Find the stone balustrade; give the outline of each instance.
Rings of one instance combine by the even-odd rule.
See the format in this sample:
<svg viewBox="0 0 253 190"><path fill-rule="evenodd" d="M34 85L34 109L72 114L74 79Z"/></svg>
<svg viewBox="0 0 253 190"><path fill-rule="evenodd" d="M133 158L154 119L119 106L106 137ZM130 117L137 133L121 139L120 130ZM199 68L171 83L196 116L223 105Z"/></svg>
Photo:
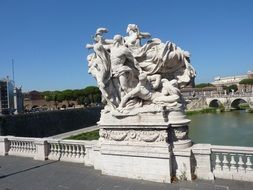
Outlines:
<svg viewBox="0 0 253 190"><path fill-rule="evenodd" d="M252 166L253 166L252 162L253 158L253 148L251 147L246 147L224 146L220 146L215 145L211 146L211 148L212 153L211 158L212 169L215 177L219 178L228 179L240 180L247 181L253 181L253 171Z"/></svg>
<svg viewBox="0 0 253 190"><path fill-rule="evenodd" d="M72 162L84 163L85 149L85 142L83 141L62 140L61 141L57 140L56 140L49 140L47 141L49 149L48 154L48 159L53 160L58 160Z"/></svg>
<svg viewBox="0 0 253 190"><path fill-rule="evenodd" d="M0 136L0 155L4 156L7 155L29 157L33 158L37 160L47 160L45 159L54 160L82 163L86 162L86 165L94 165L94 161L92 160L93 156L93 148L97 141L91 141L59 140L55 139L37 138L26 138L22 137L4 136Z"/></svg>
<svg viewBox="0 0 253 190"><path fill-rule="evenodd" d="M9 145L8 155L22 156L29 157L34 157L36 153L36 147L35 142L33 138L25 138L9 137L8 140L8 147Z"/></svg>
<svg viewBox="0 0 253 190"><path fill-rule="evenodd" d="M95 169L101 170L103 164L101 160L101 148L97 140L91 141L62 140L41 138L30 138L7 136L0 136L0 156L10 155L27 157L31 157L37 160L57 160L61 161L83 163L88 166L94 166ZM253 147L220 146L219 145L201 144L195 144L189 149L191 153L187 156L191 157L191 162L192 172L200 179L212 180L216 178L249 181L253 181L253 166L252 162L253 158Z"/></svg>

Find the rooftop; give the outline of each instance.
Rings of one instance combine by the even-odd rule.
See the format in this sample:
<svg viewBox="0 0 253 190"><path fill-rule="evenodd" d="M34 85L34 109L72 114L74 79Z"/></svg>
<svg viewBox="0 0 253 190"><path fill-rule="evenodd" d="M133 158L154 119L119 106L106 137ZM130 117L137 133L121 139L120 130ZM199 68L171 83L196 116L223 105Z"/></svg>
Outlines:
<svg viewBox="0 0 253 190"><path fill-rule="evenodd" d="M3 157L0 157L0 190L46 190L67 190L65 189L76 190L92 189L101 190L119 190L123 189L130 190L138 189L153 190L153 189L160 190L201 190L241 190L239 189L248 190L253 189L253 183L227 180L223 180L217 179L214 181L194 180L193 182L185 181L178 183L169 184L157 183L140 180L136 180L124 178L102 175L100 171L95 170L91 167L87 167L82 164L71 163L55 161L37 161L30 158L26 158L10 156Z"/></svg>

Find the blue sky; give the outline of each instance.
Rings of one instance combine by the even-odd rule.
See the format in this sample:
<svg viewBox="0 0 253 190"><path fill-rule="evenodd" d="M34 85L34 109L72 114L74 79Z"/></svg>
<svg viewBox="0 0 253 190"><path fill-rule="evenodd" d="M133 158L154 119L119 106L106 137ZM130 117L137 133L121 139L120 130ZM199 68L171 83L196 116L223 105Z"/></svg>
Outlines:
<svg viewBox="0 0 253 190"><path fill-rule="evenodd" d="M125 31L128 24L133 23L138 24L141 30L152 34L152 37L157 37L164 41L171 41L191 53L191 61L197 72L196 83L212 81L215 76L224 76L244 74L249 70L253 70L253 62L251 57L253 53L253 0L247 0L234 1L228 0L195 0L191 1L185 0L176 1L166 0L130 0L126 1L114 0L98 1L68 0L0 0L0 78L12 75L11 66L11 61L13 57L15 65L15 79L17 85L22 85L24 91L37 90L51 90L78 89L90 85L96 85L95 81L87 72L87 66L86 57L90 51L85 49L85 44L91 42L91 37L98 27L105 27L110 30L106 37L111 38L116 34L126 35Z"/></svg>

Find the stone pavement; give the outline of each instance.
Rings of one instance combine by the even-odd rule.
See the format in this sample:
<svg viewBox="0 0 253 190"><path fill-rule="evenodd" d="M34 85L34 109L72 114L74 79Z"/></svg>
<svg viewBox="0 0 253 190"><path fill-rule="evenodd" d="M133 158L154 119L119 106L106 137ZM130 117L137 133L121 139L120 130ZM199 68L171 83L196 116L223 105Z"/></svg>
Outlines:
<svg viewBox="0 0 253 190"><path fill-rule="evenodd" d="M77 135L83 133L90 132L96 130L98 130L99 129L97 125L93 125L95 126L92 126L76 130L60 134L48 137L50 138L57 139L62 139L72 136Z"/></svg>
<svg viewBox="0 0 253 190"><path fill-rule="evenodd" d="M100 171L95 170L91 167L87 167L82 164L70 163L54 161L38 161L28 158L9 156L1 157L0 158L0 190L74 190L155 190L228 190L253 190L253 183L218 179L214 181L195 180L191 183L186 181L177 183L169 184L157 183L140 180L136 180L124 178L102 175Z"/></svg>

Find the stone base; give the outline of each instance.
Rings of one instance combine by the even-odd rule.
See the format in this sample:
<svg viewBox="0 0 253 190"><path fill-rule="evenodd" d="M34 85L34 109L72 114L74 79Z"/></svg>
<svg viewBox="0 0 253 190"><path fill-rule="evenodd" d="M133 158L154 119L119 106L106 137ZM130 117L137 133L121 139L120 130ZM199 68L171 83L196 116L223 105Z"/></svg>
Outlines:
<svg viewBox="0 0 253 190"><path fill-rule="evenodd" d="M127 116L119 116L115 117L110 114L106 114L102 113L99 124L100 130L100 137L99 141L100 147L101 169L103 174L132 178L137 179L141 179L159 182L171 183L171 177L173 173L178 173L178 171L186 173L186 179L191 179L190 154L191 152L189 148L192 144L192 142L188 137L188 125L189 121L181 111L172 111L165 113L160 112L154 113L142 113L137 115ZM172 153L174 149L187 149L182 155L181 153L176 156ZM180 162L180 164L176 164L171 162ZM173 168L176 165L180 167Z"/></svg>
<svg viewBox="0 0 253 190"><path fill-rule="evenodd" d="M174 175L180 180L192 180L192 174L191 157L191 148L186 148L184 149L174 149L173 152L172 167L173 175Z"/></svg>
<svg viewBox="0 0 253 190"><path fill-rule="evenodd" d="M162 145L149 145L145 143L141 144L111 143L103 143L101 146L101 155L102 167L101 169L103 174L130 178L147 180L151 181L160 182L171 183L171 161L170 156L169 145L164 144Z"/></svg>

